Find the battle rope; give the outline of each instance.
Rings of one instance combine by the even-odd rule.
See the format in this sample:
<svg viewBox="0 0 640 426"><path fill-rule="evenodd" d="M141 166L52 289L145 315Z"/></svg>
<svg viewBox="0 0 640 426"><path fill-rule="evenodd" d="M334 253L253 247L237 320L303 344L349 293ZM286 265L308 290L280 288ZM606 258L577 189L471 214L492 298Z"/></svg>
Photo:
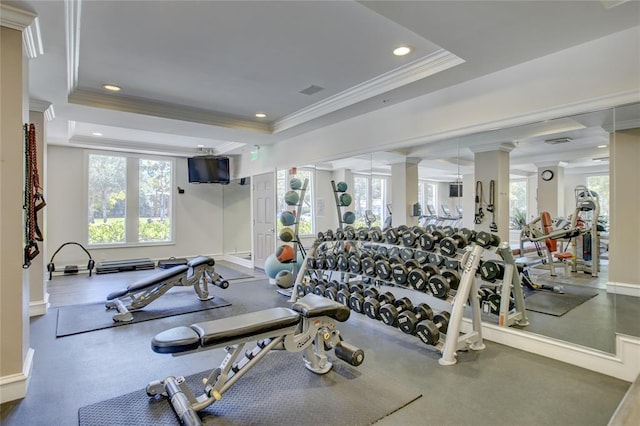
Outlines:
<svg viewBox="0 0 640 426"><path fill-rule="evenodd" d="M487 207L487 211L492 213L492 221L490 225L490 231L493 232L497 232L498 230L497 226L495 222L495 180L491 180L490 183L490 190L489 203Z"/></svg>
<svg viewBox="0 0 640 426"><path fill-rule="evenodd" d="M25 217L25 243L23 268L28 268L39 253L37 241L43 241L43 237L37 221L37 212L46 206L39 180L39 176L37 160L37 154L36 133L34 124L24 124L25 142L25 185L23 210L26 210Z"/></svg>
<svg viewBox="0 0 640 426"><path fill-rule="evenodd" d="M483 209L482 211L483 193L482 182L477 180L476 185L475 208L475 219L474 217L475 224L481 224L484 216Z"/></svg>

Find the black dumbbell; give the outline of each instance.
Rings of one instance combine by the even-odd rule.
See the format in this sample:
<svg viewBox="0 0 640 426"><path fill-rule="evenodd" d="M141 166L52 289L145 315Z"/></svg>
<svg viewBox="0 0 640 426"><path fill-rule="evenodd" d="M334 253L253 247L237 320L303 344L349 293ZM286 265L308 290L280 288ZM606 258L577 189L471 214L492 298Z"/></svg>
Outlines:
<svg viewBox="0 0 640 426"><path fill-rule="evenodd" d="M352 293L361 293L364 291L364 287L362 283L358 281L354 281L349 283L349 291Z"/></svg>
<svg viewBox="0 0 640 426"><path fill-rule="evenodd" d="M380 316L382 321L387 325L392 326L397 326L398 314L404 311L408 311L413 309L413 305L410 299L405 297L395 301L393 304L386 304L380 307Z"/></svg>
<svg viewBox="0 0 640 426"><path fill-rule="evenodd" d="M485 248L496 247L500 244L500 240L499 236L490 233L485 231L481 231L476 235L475 242L479 245Z"/></svg>
<svg viewBox="0 0 640 426"><path fill-rule="evenodd" d="M379 279L384 280L390 280L392 270L389 261L381 259L375 262L375 269L376 275Z"/></svg>
<svg viewBox="0 0 640 426"><path fill-rule="evenodd" d="M310 256L306 258L306 265L308 269L315 269L316 264L315 259L315 257Z"/></svg>
<svg viewBox="0 0 640 426"><path fill-rule="evenodd" d="M493 282L499 279L503 279L505 270L504 263L500 261L494 260L488 260L483 262L479 269L481 278L486 281Z"/></svg>
<svg viewBox="0 0 640 426"><path fill-rule="evenodd" d="M456 271L447 269L429 278L427 288L432 295L439 298L446 299L451 289L457 289L460 282L460 274Z"/></svg>
<svg viewBox="0 0 640 426"><path fill-rule="evenodd" d="M427 288L429 278L433 276L438 274L440 271L438 267L434 265L428 263L419 268L416 268L410 271L407 278L407 281L411 287L419 291L424 292Z"/></svg>
<svg viewBox="0 0 640 426"><path fill-rule="evenodd" d="M307 294L314 293L315 286L318 284L318 280L315 278L311 278L304 286L304 292L305 296Z"/></svg>
<svg viewBox="0 0 640 426"><path fill-rule="evenodd" d="M428 258L428 262L438 267L444 266L443 265L445 261L445 257L437 254L435 253L429 253Z"/></svg>
<svg viewBox="0 0 640 426"><path fill-rule="evenodd" d="M336 296L336 300L340 303L348 307L350 307L350 302L351 292L347 289L349 288L341 288L343 289L339 289Z"/></svg>
<svg viewBox="0 0 640 426"><path fill-rule="evenodd" d="M438 241L437 240L432 233L428 232L421 234L418 239L418 243L420 247L421 248L426 251L430 251L434 250Z"/></svg>
<svg viewBox="0 0 640 426"><path fill-rule="evenodd" d="M435 345L440 341L440 333L446 334L448 328L448 324L450 320L450 312L443 311L435 315L432 320L421 321L416 327L416 334L424 344Z"/></svg>
<svg viewBox="0 0 640 426"><path fill-rule="evenodd" d="M313 294L319 295L320 296L324 296L325 292L327 288L327 282L324 280L318 282L313 290Z"/></svg>
<svg viewBox="0 0 640 426"><path fill-rule="evenodd" d="M383 239L383 234L380 228L381 227L373 226L369 231L369 237L371 241L377 242L381 242Z"/></svg>
<svg viewBox="0 0 640 426"><path fill-rule="evenodd" d="M385 239L388 244L395 244L398 242L400 234L396 228L389 228L384 232L385 236Z"/></svg>
<svg viewBox="0 0 640 426"><path fill-rule="evenodd" d="M414 250L410 248L402 248L400 251L400 256L402 260L407 261L408 261L414 258Z"/></svg>
<svg viewBox="0 0 640 426"><path fill-rule="evenodd" d="M414 260L416 260L420 265L424 264L428 262L428 254L426 251L422 250L416 250L414 253Z"/></svg>
<svg viewBox="0 0 640 426"><path fill-rule="evenodd" d="M439 244L441 253L447 256L454 256L459 249L466 247L468 243L466 238L460 233L455 233L440 240Z"/></svg>
<svg viewBox="0 0 640 426"><path fill-rule="evenodd" d="M413 229L406 229L401 235L402 244L406 247L414 247L418 241L419 236L418 235Z"/></svg>
<svg viewBox="0 0 640 426"><path fill-rule="evenodd" d="M366 255L361 257L361 263L362 273L367 276L372 277L376 276L375 267L375 262L374 258L369 255Z"/></svg>
<svg viewBox="0 0 640 426"><path fill-rule="evenodd" d="M369 239L369 231L368 229L364 227L361 227L357 229L357 238L361 241L368 241Z"/></svg>
<svg viewBox="0 0 640 426"><path fill-rule="evenodd" d="M305 284L301 283L297 283L295 289L296 287L296 292L299 298L305 296Z"/></svg>
<svg viewBox="0 0 640 426"><path fill-rule="evenodd" d="M335 238L334 233L332 229L328 229L324 234L324 240L327 241L333 241Z"/></svg>
<svg viewBox="0 0 640 426"><path fill-rule="evenodd" d="M369 297L364 300L364 313L371 318L381 320L380 312L381 308L389 304L393 304L395 301L395 296L389 292L384 293L380 294L376 297Z"/></svg>
<svg viewBox="0 0 640 426"><path fill-rule="evenodd" d="M349 257L349 271L353 273L360 273L361 269L362 269L360 256L357 254L351 254Z"/></svg>
<svg viewBox="0 0 640 426"><path fill-rule="evenodd" d="M403 333L410 334L414 334L416 331L416 327L419 322L426 320L433 320L433 312L429 305L425 303L420 303L410 311L406 311L399 314L398 319L398 326Z"/></svg>
<svg viewBox="0 0 640 426"><path fill-rule="evenodd" d="M364 311L364 303L365 299L362 293L363 292L352 292L349 298L349 307L354 311L358 313L363 313Z"/></svg>
<svg viewBox="0 0 640 426"><path fill-rule="evenodd" d="M338 228L335 233L335 239L339 241L345 240L345 234L343 229Z"/></svg>
<svg viewBox="0 0 640 426"><path fill-rule="evenodd" d="M338 290L336 286L331 283L329 283L326 288L324 292L324 297L325 297L331 300L335 301L337 300L337 296Z"/></svg>

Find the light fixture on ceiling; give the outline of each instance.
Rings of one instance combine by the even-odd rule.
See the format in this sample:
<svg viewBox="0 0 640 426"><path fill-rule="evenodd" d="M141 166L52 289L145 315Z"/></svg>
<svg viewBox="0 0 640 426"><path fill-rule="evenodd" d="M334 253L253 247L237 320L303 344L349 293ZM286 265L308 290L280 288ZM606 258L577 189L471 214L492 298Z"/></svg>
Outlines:
<svg viewBox="0 0 640 426"><path fill-rule="evenodd" d="M261 112L259 112L255 114L255 117L260 118L266 118L266 114Z"/></svg>
<svg viewBox="0 0 640 426"><path fill-rule="evenodd" d="M608 146L605 144L601 145L598 145L597 148L605 148Z"/></svg>
<svg viewBox="0 0 640 426"><path fill-rule="evenodd" d="M411 52L411 48L406 46L400 46L393 50L393 54L397 56L404 56L410 53Z"/></svg>
<svg viewBox="0 0 640 426"><path fill-rule="evenodd" d="M103 136L103 134L99 132L92 132L93 137L94 136L98 136L97 137Z"/></svg>
<svg viewBox="0 0 640 426"><path fill-rule="evenodd" d="M104 84L102 87L106 90L112 91L115 92L119 92L121 89L121 87L111 84Z"/></svg>
<svg viewBox="0 0 640 426"><path fill-rule="evenodd" d="M572 138L566 137L559 137L561 138L557 138L549 139L545 140L545 143L553 145L558 144L567 143L572 141Z"/></svg>
<svg viewBox="0 0 640 426"><path fill-rule="evenodd" d="M595 162L600 162L609 161L609 157L599 157L591 159Z"/></svg>

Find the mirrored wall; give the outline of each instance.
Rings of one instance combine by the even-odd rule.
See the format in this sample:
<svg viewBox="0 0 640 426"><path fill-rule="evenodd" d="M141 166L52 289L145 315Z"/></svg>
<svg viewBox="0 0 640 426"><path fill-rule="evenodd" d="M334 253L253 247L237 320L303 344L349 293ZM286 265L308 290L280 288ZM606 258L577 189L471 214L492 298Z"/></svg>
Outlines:
<svg viewBox="0 0 640 426"><path fill-rule="evenodd" d="M312 192L306 219L309 233L301 236L304 244L310 247L317 232L337 228L341 212L336 209L331 182L346 182L353 200L350 208L356 216L354 226L385 226L393 217L392 199L393 165L410 159L418 162L418 200L422 225L428 223L428 217L435 217L442 223L473 229L477 205L476 178L477 154L495 146L508 148L508 185L500 190L507 192L508 236L511 247L530 259L529 273L534 281L562 288L563 292L539 297L538 292L530 291L529 296L547 299L552 303L570 302L571 308L562 312L541 312L526 310L531 324L520 328L523 332L538 334L608 353L615 353L615 332L640 336L640 299L611 285L610 246L615 248L638 259L637 238L628 244L619 244L610 228L611 219L620 210L634 209L635 219L628 219L634 232L638 232L638 184L636 171L635 191L623 197L612 189L620 174L609 172L613 160L612 143L622 135L628 145L618 149L630 161L640 162L637 151L633 151L633 140L639 147L640 105L634 104L465 136L422 145L400 152L377 152L298 168L313 173ZM545 259L545 243L522 242L522 228L538 219L542 210L552 212L555 225L566 226L576 215L578 223L589 223L597 234L597 247L586 248L586 239L558 239L558 251L577 253L584 265L575 262L576 269L564 268L559 260L556 276L552 276ZM596 198L598 205L597 215L580 208L579 188L587 188ZM639 284L637 278L626 278L624 265L613 263L613 275L618 274L619 281ZM587 266L597 258L597 274L592 274ZM625 165L626 172L633 173L634 167ZM291 170L282 170L279 174L287 174Z"/></svg>

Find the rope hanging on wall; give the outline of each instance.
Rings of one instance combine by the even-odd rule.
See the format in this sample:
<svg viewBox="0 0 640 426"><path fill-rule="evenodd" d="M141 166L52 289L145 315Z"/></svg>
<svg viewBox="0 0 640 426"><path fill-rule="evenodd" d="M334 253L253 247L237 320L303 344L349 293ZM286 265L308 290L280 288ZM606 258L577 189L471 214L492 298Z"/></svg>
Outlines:
<svg viewBox="0 0 640 426"><path fill-rule="evenodd" d="M40 184L37 160L37 155L36 132L34 124L24 125L25 143L25 176L24 180L25 184L23 209L25 210L25 243L23 268L29 268L33 260L39 255L38 241L43 241L43 236L37 221L37 212L46 206L42 191Z"/></svg>

